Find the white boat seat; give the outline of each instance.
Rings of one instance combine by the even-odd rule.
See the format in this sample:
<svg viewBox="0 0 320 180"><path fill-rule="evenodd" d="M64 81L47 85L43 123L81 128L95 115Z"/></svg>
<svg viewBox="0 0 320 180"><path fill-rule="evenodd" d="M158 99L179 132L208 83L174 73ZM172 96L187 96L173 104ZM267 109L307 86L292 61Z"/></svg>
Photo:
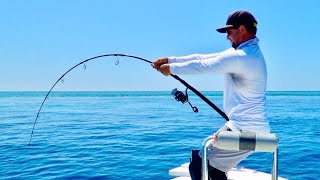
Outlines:
<svg viewBox="0 0 320 180"><path fill-rule="evenodd" d="M247 150L263 152L268 152L273 153L273 164L272 173L270 174L265 173L249 169L243 168L234 168L228 172L228 179L233 180L266 180L270 179L275 180L287 180L284 178L278 177L277 171L278 169L277 158L278 160L278 153L277 149L278 145L278 137L274 134L267 134L247 132L226 131L222 131L217 134L216 140L216 147L221 149L232 150ZM175 176L177 177L171 180L191 180L188 169L189 162L178 167L170 170L169 173L171 176ZM214 136L210 136L203 141L203 150L204 154L208 153L207 152L207 148L212 142ZM208 176L207 173L207 161L206 154L202 160L203 166L203 170L202 174L204 180L206 180Z"/></svg>
<svg viewBox="0 0 320 180"><path fill-rule="evenodd" d="M231 150L245 150L265 152L273 152L274 156L273 157L273 164L271 178L273 180L278 180L278 153L277 149L278 145L278 139L275 134L267 134L250 132L232 131L222 131L217 134L216 140L216 147L220 149ZM211 144L213 140L213 136L210 136L204 140L202 144L203 148L202 169L202 180L208 180L208 172L207 147Z"/></svg>
<svg viewBox="0 0 320 180"><path fill-rule="evenodd" d="M273 152L277 149L278 143L278 139L276 135L275 134L255 133L251 132L229 131L222 131L218 133L216 140L216 147L220 149L231 150L247 150L263 152Z"/></svg>

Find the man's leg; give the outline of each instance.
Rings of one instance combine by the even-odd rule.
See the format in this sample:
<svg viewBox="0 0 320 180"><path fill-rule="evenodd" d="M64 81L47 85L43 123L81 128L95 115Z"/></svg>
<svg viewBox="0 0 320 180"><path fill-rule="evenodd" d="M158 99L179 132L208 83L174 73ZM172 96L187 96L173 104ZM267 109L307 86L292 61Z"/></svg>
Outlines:
<svg viewBox="0 0 320 180"><path fill-rule="evenodd" d="M225 172L219 170L211 166L210 165L209 163L208 166L208 172L210 179L211 180L227 180L227 176Z"/></svg>
<svg viewBox="0 0 320 180"><path fill-rule="evenodd" d="M189 167L189 172L192 180L201 180L202 176L202 159L199 155L199 150L192 150L191 159L191 161ZM213 167L208 163L208 170L209 176L211 180L227 180L227 178L226 173L217 169Z"/></svg>
<svg viewBox="0 0 320 180"><path fill-rule="evenodd" d="M218 149L213 145L210 147L209 145L207 156L209 160L208 167L208 173L212 180L223 180L227 179L225 172L226 172L230 171L233 167L252 153L251 151L233 151ZM201 169L202 163L202 158L198 155L199 150L193 150L192 152L191 161L189 167L190 177L191 175L192 180L201 180L202 168ZM221 127L217 132L222 131L232 131L226 126ZM217 168L224 170L222 171L221 171L213 167L219 167ZM211 168L211 173L210 171Z"/></svg>
<svg viewBox="0 0 320 180"><path fill-rule="evenodd" d="M202 159L199 155L199 150L192 150L190 162L189 167L189 172L192 180L201 180L202 170Z"/></svg>
<svg viewBox="0 0 320 180"><path fill-rule="evenodd" d="M227 178L226 174L227 173L224 173L229 171L241 161L251 154L253 152L249 151L234 151L219 149L215 147L215 144L210 144L212 145L208 147L207 156L209 160L208 168L209 178L210 176L212 180L226 180ZM224 126L218 130L217 133L221 131L231 131L231 129L226 126Z"/></svg>

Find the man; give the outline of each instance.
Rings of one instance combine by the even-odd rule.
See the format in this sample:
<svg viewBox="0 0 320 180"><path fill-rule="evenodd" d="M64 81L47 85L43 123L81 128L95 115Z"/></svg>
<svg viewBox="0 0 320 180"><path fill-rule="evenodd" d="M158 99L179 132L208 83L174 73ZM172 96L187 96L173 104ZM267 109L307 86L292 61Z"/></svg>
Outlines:
<svg viewBox="0 0 320 180"><path fill-rule="evenodd" d="M215 135L220 131L245 131L270 133L269 123L266 118L265 109L267 74L264 58L258 44L259 40L256 36L257 28L257 22L253 15L247 11L237 11L230 14L224 27L217 29L218 33L227 33L227 39L231 42L232 48L226 50L222 52L218 53L203 55L196 54L182 57L175 57L161 58L152 63L152 67L156 69L167 76L171 74L179 75L184 74L209 73L217 73L224 74L224 80L225 84L224 91L224 110L229 120ZM230 151L217 149L213 143L209 148L208 152L209 166L209 177L213 180L227 179L226 173L242 160L252 153L249 151ZM195 152L193 155L189 168L192 179L201 179L201 158L197 155L202 153Z"/></svg>

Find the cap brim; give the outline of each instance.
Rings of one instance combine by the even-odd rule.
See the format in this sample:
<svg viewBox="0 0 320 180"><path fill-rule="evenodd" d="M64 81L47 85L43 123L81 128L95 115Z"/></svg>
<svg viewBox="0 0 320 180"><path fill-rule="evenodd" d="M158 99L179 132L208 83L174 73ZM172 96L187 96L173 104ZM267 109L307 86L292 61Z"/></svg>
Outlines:
<svg viewBox="0 0 320 180"><path fill-rule="evenodd" d="M226 30L233 27L233 25L225 25L224 27L216 29L219 33L225 33L228 31Z"/></svg>

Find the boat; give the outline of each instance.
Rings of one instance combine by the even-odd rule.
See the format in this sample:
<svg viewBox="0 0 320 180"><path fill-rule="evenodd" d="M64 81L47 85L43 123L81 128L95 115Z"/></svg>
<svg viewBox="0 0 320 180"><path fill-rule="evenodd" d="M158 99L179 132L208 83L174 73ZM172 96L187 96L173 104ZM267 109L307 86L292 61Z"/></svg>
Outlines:
<svg viewBox="0 0 320 180"><path fill-rule="evenodd" d="M233 168L229 171L227 176L228 178L228 180L270 180L272 179L272 175L270 174L255 170L242 167L237 167ZM189 163L185 163L180 166L169 170L169 175L173 177L171 180L191 180L188 169ZM278 180L289 180L281 177L278 177Z"/></svg>
<svg viewBox="0 0 320 180"><path fill-rule="evenodd" d="M242 167L235 167L230 170L227 174L228 180L289 180L278 176L278 137L274 134L255 133L245 132L221 131L215 139L215 146L220 149L231 150L249 150L257 152L266 152L273 153L273 157L272 170L271 174L255 170ZM169 175L173 176L172 180L191 180L189 172L189 163L185 163L177 167L169 170ZM202 163L202 167L207 167L202 169L202 180L208 180L208 170L207 149L210 144L213 143L213 136L209 136L203 141L202 146L203 154Z"/></svg>

